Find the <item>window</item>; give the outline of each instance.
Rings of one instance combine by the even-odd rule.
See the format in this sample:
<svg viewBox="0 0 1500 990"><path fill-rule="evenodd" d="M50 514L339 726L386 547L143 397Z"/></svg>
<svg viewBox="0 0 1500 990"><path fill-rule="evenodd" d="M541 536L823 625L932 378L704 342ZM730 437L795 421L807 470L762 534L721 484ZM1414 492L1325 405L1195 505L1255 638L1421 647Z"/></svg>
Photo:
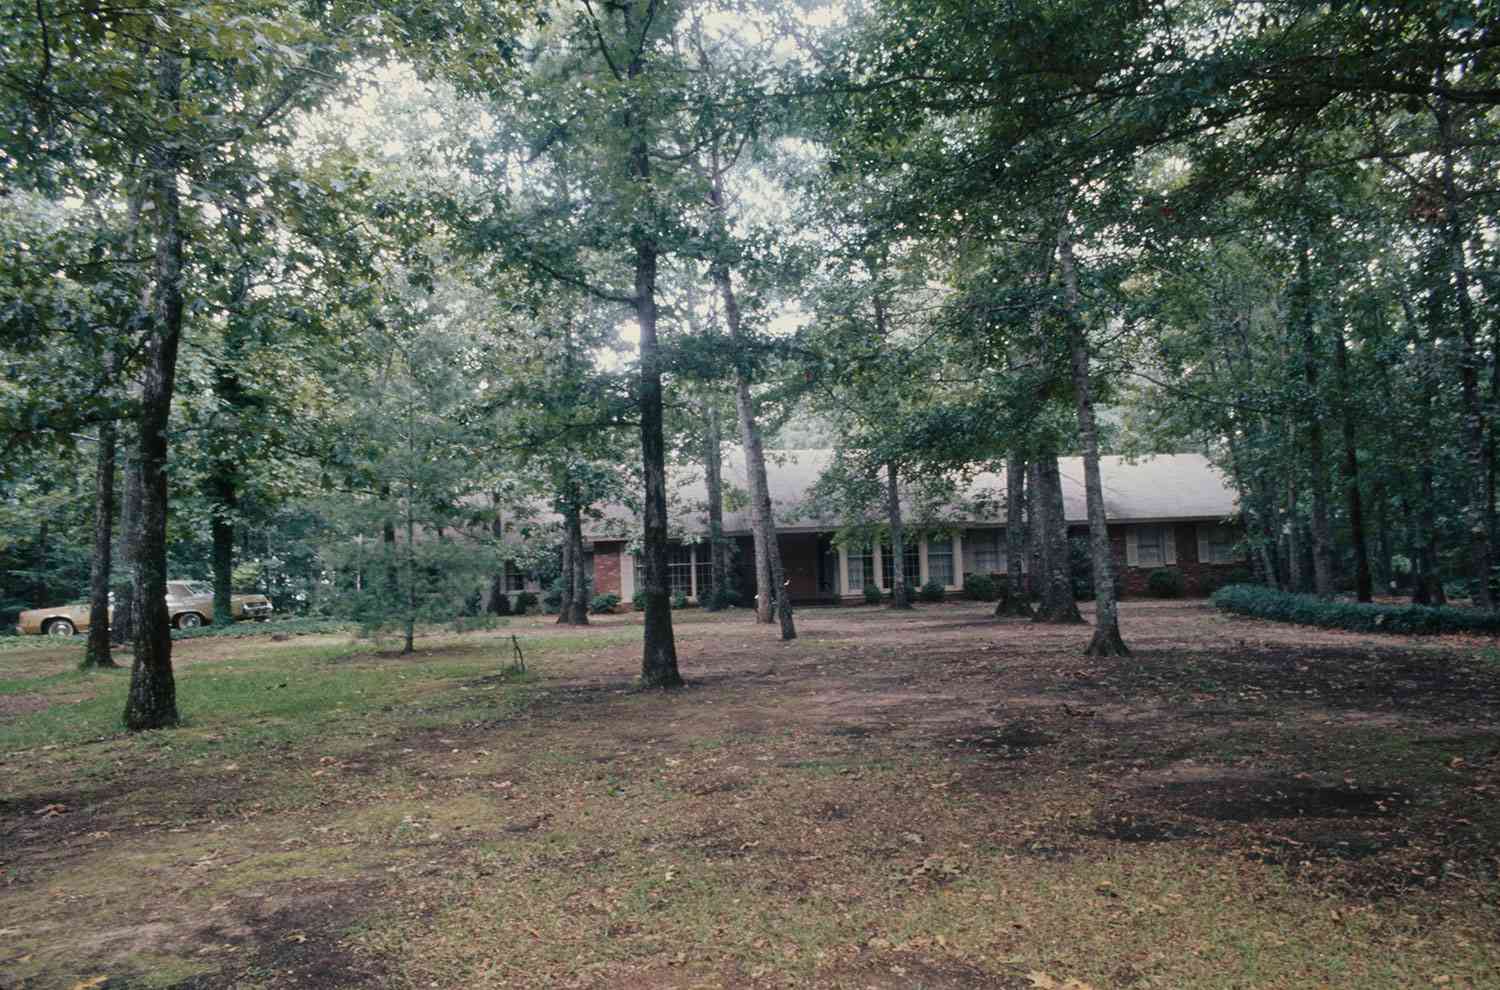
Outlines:
<svg viewBox="0 0 1500 990"><path fill-rule="evenodd" d="M1160 527L1140 527L1137 532L1137 562L1139 566L1161 566L1164 561L1164 545L1163 532Z"/></svg>
<svg viewBox="0 0 1500 990"><path fill-rule="evenodd" d="M953 541L951 537L928 541L928 576L930 581L935 581L947 587L955 585L954 574Z"/></svg>
<svg viewBox="0 0 1500 990"><path fill-rule="evenodd" d="M1130 526L1126 531L1126 566L1151 568L1176 565L1176 557L1173 526Z"/></svg>
<svg viewBox="0 0 1500 990"><path fill-rule="evenodd" d="M1007 568L1007 551L1003 530L972 530L968 532L965 542L974 549L974 570L979 573L1004 573ZM932 550L929 546L929 570L932 569Z"/></svg>
<svg viewBox="0 0 1500 990"><path fill-rule="evenodd" d="M668 590L670 594L677 595L692 596L693 546L677 544L668 548Z"/></svg>
<svg viewBox="0 0 1500 990"><path fill-rule="evenodd" d="M504 590L508 592L516 592L525 590L525 574L512 562L506 561L504 572Z"/></svg>
<svg viewBox="0 0 1500 990"><path fill-rule="evenodd" d="M851 592L860 592L867 584L874 584L874 577L872 563L872 552L869 546L863 547L852 547L847 549L847 590Z"/></svg>
<svg viewBox="0 0 1500 990"><path fill-rule="evenodd" d="M904 573L906 586L910 589L915 589L920 586L920 549L917 541L906 542L904 549ZM893 565L894 555L889 544L883 544L881 550L881 565L882 587L889 589L893 587Z"/></svg>
<svg viewBox="0 0 1500 990"><path fill-rule="evenodd" d="M1198 528L1199 559L1201 563L1220 564L1234 563L1242 559L1242 555L1238 552L1238 539L1234 530L1227 526L1200 524Z"/></svg>

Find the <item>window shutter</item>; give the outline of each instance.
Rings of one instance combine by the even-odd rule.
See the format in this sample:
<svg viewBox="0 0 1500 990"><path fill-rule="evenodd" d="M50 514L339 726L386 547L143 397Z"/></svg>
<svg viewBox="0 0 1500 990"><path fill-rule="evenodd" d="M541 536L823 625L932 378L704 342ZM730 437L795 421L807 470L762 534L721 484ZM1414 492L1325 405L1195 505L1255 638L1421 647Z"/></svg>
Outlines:
<svg viewBox="0 0 1500 990"><path fill-rule="evenodd" d="M1175 538L1175 526L1168 525L1161 528L1164 534L1163 543L1163 560L1165 565L1176 565Z"/></svg>
<svg viewBox="0 0 1500 990"><path fill-rule="evenodd" d="M1126 562L1127 566L1134 567L1138 566L1138 547L1137 538L1138 534L1137 527L1127 527L1125 544L1126 550Z"/></svg>
<svg viewBox="0 0 1500 990"><path fill-rule="evenodd" d="M1201 523L1196 526L1198 563L1206 564L1214 562L1210 559L1209 538L1209 527Z"/></svg>

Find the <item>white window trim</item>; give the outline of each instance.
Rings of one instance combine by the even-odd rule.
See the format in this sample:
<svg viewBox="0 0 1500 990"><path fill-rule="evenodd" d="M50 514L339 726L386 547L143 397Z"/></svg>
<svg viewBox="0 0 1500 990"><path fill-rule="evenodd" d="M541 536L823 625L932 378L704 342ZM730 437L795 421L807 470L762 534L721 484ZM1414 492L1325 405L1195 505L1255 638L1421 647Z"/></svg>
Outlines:
<svg viewBox="0 0 1500 990"><path fill-rule="evenodd" d="M1230 528L1222 524L1206 523L1197 523L1196 528L1198 551L1198 560L1200 564L1224 566L1241 563L1245 560L1244 552L1234 552L1228 560L1218 561L1210 559L1211 552L1209 536L1216 530L1226 530Z"/></svg>
<svg viewBox="0 0 1500 990"><path fill-rule="evenodd" d="M1163 524L1133 524L1127 527L1125 535L1126 563L1127 567L1167 567L1176 566L1177 562L1175 543L1175 524L1165 523ZM1162 553L1163 559L1160 564L1145 564L1140 561L1138 535L1142 528L1152 528L1162 532Z"/></svg>

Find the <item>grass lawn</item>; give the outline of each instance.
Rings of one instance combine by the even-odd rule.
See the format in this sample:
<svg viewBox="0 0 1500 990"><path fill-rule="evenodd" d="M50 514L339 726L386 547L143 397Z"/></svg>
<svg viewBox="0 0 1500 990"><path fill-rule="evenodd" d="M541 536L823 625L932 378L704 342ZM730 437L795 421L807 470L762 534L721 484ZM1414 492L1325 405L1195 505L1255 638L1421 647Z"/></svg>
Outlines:
<svg viewBox="0 0 1500 990"><path fill-rule="evenodd" d="M131 737L118 730L128 672L76 673L81 644L43 641L0 650L0 988L815 987L842 988L1500 988L1500 653L1487 638L1352 635L1222 617L1202 603L1126 603L1121 626L1136 655L1120 662L1083 659L1089 629L992 620L982 604L802 611L794 644L739 614L677 613L679 653L687 690L638 692L639 616L605 616L583 632L524 617L495 632L425 636L415 657L344 636L201 638L174 645L183 728ZM530 671L511 672L512 633L520 640Z"/></svg>

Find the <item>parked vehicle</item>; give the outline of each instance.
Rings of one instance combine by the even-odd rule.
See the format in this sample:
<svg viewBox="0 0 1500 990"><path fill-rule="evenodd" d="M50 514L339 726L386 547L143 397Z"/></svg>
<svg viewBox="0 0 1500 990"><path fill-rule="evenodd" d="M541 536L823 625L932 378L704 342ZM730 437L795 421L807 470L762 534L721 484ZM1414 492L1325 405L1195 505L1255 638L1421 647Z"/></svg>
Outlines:
<svg viewBox="0 0 1500 990"><path fill-rule="evenodd" d="M166 602L172 625L180 629L194 628L211 623L213 615L213 591L211 585L202 582L174 580L167 582ZM88 630L90 622L90 604L85 602L23 611L18 618L17 631L22 634L42 634L54 636L70 636ZM265 620L273 613L272 603L263 594L232 595L231 610L234 620Z"/></svg>

